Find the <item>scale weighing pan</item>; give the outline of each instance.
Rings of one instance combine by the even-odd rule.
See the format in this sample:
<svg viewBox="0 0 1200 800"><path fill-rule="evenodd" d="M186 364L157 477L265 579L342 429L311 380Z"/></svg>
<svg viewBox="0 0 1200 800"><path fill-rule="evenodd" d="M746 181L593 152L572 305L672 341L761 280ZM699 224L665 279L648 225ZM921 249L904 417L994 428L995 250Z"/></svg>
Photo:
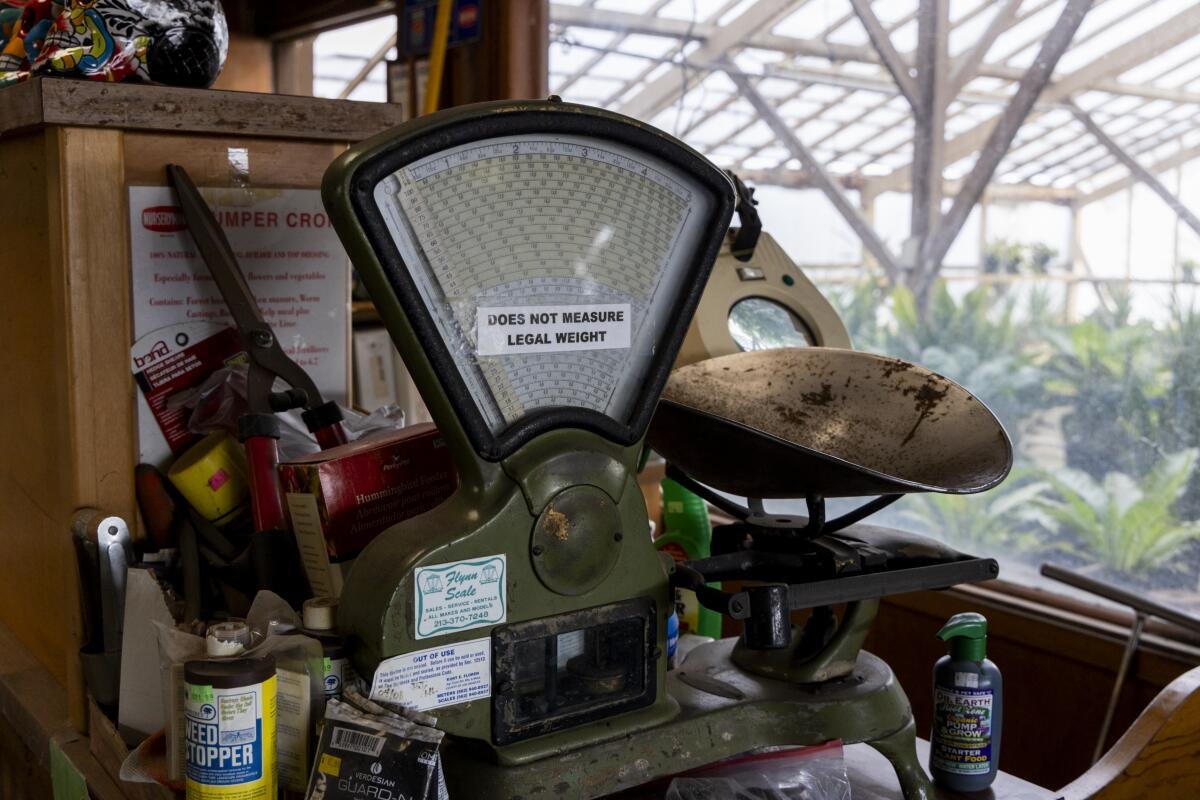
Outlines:
<svg viewBox="0 0 1200 800"><path fill-rule="evenodd" d="M750 351L711 359L674 370L664 391L649 432L651 447L689 476L720 491L751 498L795 498L810 494L845 497L930 491L963 495L987 490L1002 481L1012 466L1012 446L1006 432L987 406L955 382L907 361L853 350L812 347Z"/></svg>

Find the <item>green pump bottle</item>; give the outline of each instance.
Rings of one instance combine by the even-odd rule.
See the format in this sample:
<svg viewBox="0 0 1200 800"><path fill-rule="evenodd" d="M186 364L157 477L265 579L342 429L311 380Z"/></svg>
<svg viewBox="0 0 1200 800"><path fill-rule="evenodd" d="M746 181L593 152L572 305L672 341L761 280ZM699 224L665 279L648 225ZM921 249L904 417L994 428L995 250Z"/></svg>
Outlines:
<svg viewBox="0 0 1200 800"><path fill-rule="evenodd" d="M949 644L949 653L936 663L933 673L934 710L930 754L930 771L936 784L953 791L970 792L983 790L992 783L997 773L1001 742L1003 688L1000 670L986 656L987 620L979 613L961 613L953 616L936 634Z"/></svg>
<svg viewBox="0 0 1200 800"><path fill-rule="evenodd" d="M704 500L669 478L664 478L661 485L663 509L663 535L656 538L655 544L658 549L671 555L677 562L711 556L711 520ZM697 634L717 639L721 638L721 614L700 606L693 592L681 589L676 591L676 603L681 633Z"/></svg>

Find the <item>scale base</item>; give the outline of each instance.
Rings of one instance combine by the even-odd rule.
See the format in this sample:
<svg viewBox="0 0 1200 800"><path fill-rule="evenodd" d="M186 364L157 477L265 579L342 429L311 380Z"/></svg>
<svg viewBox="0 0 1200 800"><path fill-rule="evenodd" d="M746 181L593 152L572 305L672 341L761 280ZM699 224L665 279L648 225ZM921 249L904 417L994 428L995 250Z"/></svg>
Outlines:
<svg viewBox="0 0 1200 800"><path fill-rule="evenodd" d="M680 714L663 725L625 735L621 716L611 719L612 738L526 764L506 766L496 763L494 754L473 751L448 740L444 753L447 780L452 797L486 797L498 800L528 800L532 798L598 798L762 747L819 744L838 738L847 744L866 742L888 758L896 770L905 800L927 800L933 796L932 785L917 759L915 727L908 699L885 661L860 651L854 670L847 677L816 684L795 684L747 673L733 664L732 655L737 639L729 638L695 648L682 666L668 674L667 690L680 706Z"/></svg>

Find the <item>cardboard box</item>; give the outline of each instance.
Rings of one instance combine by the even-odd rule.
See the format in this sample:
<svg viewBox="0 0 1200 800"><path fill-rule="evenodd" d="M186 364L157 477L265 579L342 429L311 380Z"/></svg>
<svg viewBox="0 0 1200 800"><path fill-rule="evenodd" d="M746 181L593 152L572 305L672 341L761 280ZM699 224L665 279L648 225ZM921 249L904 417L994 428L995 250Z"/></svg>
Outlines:
<svg viewBox="0 0 1200 800"><path fill-rule="evenodd" d="M350 562L371 540L388 527L433 508L448 498L458 486L457 472L443 437L432 424L421 424L374 436L279 464L278 469L299 550L312 591L318 595L338 596Z"/></svg>

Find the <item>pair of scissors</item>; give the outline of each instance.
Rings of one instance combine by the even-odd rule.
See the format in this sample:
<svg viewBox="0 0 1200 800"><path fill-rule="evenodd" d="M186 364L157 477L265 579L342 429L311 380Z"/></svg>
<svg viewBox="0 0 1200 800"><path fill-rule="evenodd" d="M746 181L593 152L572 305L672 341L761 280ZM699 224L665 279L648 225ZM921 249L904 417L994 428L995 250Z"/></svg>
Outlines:
<svg viewBox="0 0 1200 800"><path fill-rule="evenodd" d="M341 411L334 401L325 402L311 377L284 352L270 326L265 321L221 226L184 168L173 164L166 166L169 184L173 187L195 245L208 268L231 315L248 359L247 392L248 412L238 419L238 437L245 449L248 464L252 515L254 524L254 559L260 587L277 591L293 586L299 575L285 575L283 554L293 547L278 471L280 424L275 413L303 407L302 419L323 450L347 442ZM291 388L281 392L272 390L278 378Z"/></svg>

